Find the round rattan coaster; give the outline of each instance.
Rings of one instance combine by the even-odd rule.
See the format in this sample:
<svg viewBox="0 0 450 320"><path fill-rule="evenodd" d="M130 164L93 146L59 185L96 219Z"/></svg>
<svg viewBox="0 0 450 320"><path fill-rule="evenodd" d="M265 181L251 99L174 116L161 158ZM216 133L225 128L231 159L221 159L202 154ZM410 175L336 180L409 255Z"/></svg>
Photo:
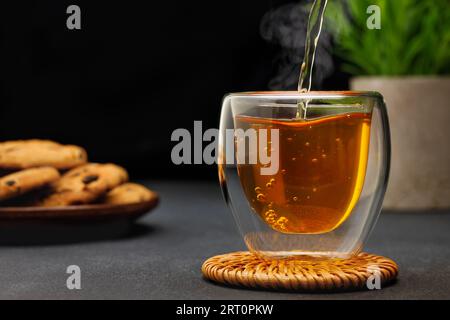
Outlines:
<svg viewBox="0 0 450 320"><path fill-rule="evenodd" d="M235 252L212 257L205 261L202 267L203 276L212 281L227 285L254 288L280 290L317 292L324 291L344 291L368 288L367 281L371 276L370 281L376 287L379 276L379 283L382 287L396 278L398 273L398 267L395 262L387 258L371 254L363 253L349 259L340 259L305 261L295 260L266 260L248 252Z"/></svg>

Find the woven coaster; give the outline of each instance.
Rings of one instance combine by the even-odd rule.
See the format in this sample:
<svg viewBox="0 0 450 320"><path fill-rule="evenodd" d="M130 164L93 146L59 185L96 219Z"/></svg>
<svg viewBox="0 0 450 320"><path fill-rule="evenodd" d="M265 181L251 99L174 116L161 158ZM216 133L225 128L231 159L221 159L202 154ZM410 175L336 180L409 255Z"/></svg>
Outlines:
<svg viewBox="0 0 450 320"><path fill-rule="evenodd" d="M363 253L349 259L338 259L309 261L291 260L266 260L248 252L235 252L212 257L205 261L202 267L203 276L212 281L227 285L252 288L311 292L332 291L344 291L362 289L368 289L367 282L370 276L370 282L376 285L378 280L374 277L379 277L379 283L382 287L396 278L398 274L398 267L395 262L387 258L371 254Z"/></svg>

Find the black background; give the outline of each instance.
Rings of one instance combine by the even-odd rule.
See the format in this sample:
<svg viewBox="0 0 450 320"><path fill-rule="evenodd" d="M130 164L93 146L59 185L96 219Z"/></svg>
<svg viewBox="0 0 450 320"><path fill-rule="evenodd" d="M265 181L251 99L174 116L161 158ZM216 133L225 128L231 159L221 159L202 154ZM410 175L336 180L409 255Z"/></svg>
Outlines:
<svg viewBox="0 0 450 320"><path fill-rule="evenodd" d="M216 1L51 1L9 1L1 4L2 42L1 74L2 84L0 112L0 140L35 138L44 138L85 146L92 161L118 163L127 167L134 178L163 178L178 177L202 178L216 176L216 166L176 166L171 163L170 152L175 143L170 141L171 132L177 128L186 128L192 132L194 120L202 120L204 129L218 127L221 99L226 92L265 90L276 69L275 57L280 48L263 40L260 35L260 20L266 12L290 1L238 0ZM72 3L81 7L81 30L68 30L66 26L66 9ZM333 74L319 89L341 89L347 85L341 74Z"/></svg>

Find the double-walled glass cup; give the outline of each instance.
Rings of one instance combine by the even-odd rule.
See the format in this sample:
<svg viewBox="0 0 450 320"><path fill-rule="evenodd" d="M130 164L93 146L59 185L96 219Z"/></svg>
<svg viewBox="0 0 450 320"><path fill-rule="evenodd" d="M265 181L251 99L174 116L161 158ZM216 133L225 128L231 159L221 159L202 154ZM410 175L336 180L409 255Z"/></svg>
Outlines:
<svg viewBox="0 0 450 320"><path fill-rule="evenodd" d="M219 178L226 201L232 212L248 249L255 254L272 258L348 258L360 252L379 214L387 184L390 156L390 143L388 119L382 96L374 92L249 92L228 94L224 99L221 113L218 160Z"/></svg>

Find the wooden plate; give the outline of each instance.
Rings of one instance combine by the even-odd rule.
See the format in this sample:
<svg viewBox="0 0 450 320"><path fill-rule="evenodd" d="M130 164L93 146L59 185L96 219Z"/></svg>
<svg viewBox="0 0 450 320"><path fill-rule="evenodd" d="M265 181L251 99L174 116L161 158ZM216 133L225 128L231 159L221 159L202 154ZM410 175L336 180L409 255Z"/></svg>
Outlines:
<svg viewBox="0 0 450 320"><path fill-rule="evenodd" d="M152 210L159 203L159 198L156 194L155 197L148 201L137 203L116 205L104 204L99 204L79 205L59 207L0 207L0 221L37 220L63 221L72 220L108 220L120 218L124 218L132 220L136 219Z"/></svg>

